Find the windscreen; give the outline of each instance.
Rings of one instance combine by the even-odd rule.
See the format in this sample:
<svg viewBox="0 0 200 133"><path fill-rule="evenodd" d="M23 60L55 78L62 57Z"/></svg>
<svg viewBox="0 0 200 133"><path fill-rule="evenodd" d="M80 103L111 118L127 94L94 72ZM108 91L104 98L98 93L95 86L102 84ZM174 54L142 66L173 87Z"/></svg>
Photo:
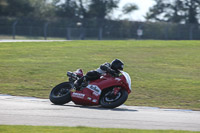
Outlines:
<svg viewBox="0 0 200 133"><path fill-rule="evenodd" d="M131 91L131 79L128 73L123 71L120 71L124 76L125 77Z"/></svg>

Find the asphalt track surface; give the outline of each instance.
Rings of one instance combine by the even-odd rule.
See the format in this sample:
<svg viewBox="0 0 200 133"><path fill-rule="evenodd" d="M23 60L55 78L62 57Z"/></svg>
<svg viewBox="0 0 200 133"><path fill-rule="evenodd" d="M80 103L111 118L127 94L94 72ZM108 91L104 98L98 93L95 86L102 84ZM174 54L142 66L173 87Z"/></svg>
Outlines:
<svg viewBox="0 0 200 133"><path fill-rule="evenodd" d="M164 129L181 130L200 131L200 111L185 110L171 109L163 109L150 107L128 106L123 105L117 108L113 109L107 109L96 106L84 106L76 105L71 102L67 104L63 105L54 105L47 99L41 99L30 97L21 97L6 95L0 95L0 125L31 125L54 126L68 126L72 127L77 126L98 127L105 128L118 128L141 129Z"/></svg>

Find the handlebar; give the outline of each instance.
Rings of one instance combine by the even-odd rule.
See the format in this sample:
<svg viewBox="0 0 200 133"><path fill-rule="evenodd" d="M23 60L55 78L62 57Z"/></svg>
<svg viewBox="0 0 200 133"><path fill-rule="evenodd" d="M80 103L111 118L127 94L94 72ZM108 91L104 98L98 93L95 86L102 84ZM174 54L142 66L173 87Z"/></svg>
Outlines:
<svg viewBox="0 0 200 133"><path fill-rule="evenodd" d="M78 79L77 75L72 72L68 71L67 74L68 77L74 79L74 80Z"/></svg>
<svg viewBox="0 0 200 133"><path fill-rule="evenodd" d="M118 75L115 71L111 69L107 69L107 72L112 75L112 76L117 77Z"/></svg>

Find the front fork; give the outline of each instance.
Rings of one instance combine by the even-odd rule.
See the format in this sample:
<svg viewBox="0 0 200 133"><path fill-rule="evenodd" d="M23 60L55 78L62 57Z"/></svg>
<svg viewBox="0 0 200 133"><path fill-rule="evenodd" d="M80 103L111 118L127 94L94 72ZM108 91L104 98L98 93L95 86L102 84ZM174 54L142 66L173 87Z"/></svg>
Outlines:
<svg viewBox="0 0 200 133"><path fill-rule="evenodd" d="M119 92L121 88L119 87L114 87L112 93L110 94L114 94L112 95L116 96L118 92Z"/></svg>
<svg viewBox="0 0 200 133"><path fill-rule="evenodd" d="M121 88L122 87L114 87L112 91L109 91L111 92L106 95L108 98L115 99L117 95Z"/></svg>

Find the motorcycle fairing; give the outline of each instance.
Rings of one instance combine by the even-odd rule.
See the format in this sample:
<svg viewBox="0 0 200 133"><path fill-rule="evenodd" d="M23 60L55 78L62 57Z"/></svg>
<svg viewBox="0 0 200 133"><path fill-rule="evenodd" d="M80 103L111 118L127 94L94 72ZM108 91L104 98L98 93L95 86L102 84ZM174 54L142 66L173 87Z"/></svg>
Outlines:
<svg viewBox="0 0 200 133"><path fill-rule="evenodd" d="M100 95L94 91L91 90L87 88L82 89L84 90L79 91L71 92L71 96L72 100L75 104L86 105L98 105L99 103L99 99ZM83 93L84 95L84 96L82 95ZM75 92L75 96L74 94ZM80 97L81 96L83 97Z"/></svg>
<svg viewBox="0 0 200 133"><path fill-rule="evenodd" d="M127 84L124 84L122 81L124 77L125 76L115 77L111 77L108 75L104 75L106 76L103 76L99 79L90 82L90 83L87 87L80 91L71 92L72 102L73 100L75 104L88 105L98 105L99 103L100 97L103 89L108 88L112 86L122 86L123 88L127 87ZM130 92L130 90L126 90L128 91L129 94ZM82 95L80 94L84 94L84 96ZM74 92L75 94L75 95L73 94Z"/></svg>

